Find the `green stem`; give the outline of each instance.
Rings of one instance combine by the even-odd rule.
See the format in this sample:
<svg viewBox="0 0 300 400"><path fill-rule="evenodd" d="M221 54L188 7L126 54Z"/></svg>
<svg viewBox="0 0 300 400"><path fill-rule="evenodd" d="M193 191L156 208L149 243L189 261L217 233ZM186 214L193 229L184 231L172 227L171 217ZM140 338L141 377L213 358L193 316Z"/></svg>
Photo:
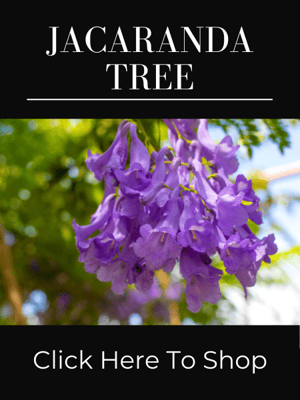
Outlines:
<svg viewBox="0 0 300 400"><path fill-rule="evenodd" d="M172 124L179 138L184 140L185 142L189 144L193 142L191 140L187 140L184 136L181 135L175 123L172 120Z"/></svg>
<svg viewBox="0 0 300 400"><path fill-rule="evenodd" d="M196 190L189 188L186 187L181 184L178 185L182 188L182 190L181 192L180 190L180 194L182 198L182 191L188 191L191 192L198 194L198 192ZM204 200L200 197L201 200L206 210L207 211L211 213L212 213L211 209L208 208Z"/></svg>
<svg viewBox="0 0 300 400"><path fill-rule="evenodd" d="M151 138L147 133L145 129L141 120L142 119L136 119L136 124L140 132L144 135L145 139L145 144L149 151L152 152L156 150L156 146L155 145L151 140Z"/></svg>
<svg viewBox="0 0 300 400"><path fill-rule="evenodd" d="M169 146L168 147L169 151L172 152L175 157L176 157L176 154L173 148Z"/></svg>
<svg viewBox="0 0 300 400"><path fill-rule="evenodd" d="M211 178L215 178L217 175L217 173L212 173L214 174L210 174L207 178L206 177L207 181Z"/></svg>
<svg viewBox="0 0 300 400"><path fill-rule="evenodd" d="M166 160L163 162L166 164L172 164L172 161ZM188 167L188 164L186 163L181 162L180 165L182 165Z"/></svg>
<svg viewBox="0 0 300 400"><path fill-rule="evenodd" d="M190 188L187 188L181 184L178 185L183 189L181 190L188 191L198 194L199 193L195 190Z"/></svg>
<svg viewBox="0 0 300 400"><path fill-rule="evenodd" d="M207 211L211 213L212 213L212 210L208 208L204 200L201 198L201 200L206 210Z"/></svg>
<svg viewBox="0 0 300 400"><path fill-rule="evenodd" d="M148 140L149 138L145 129L141 121L141 119L137 119L136 122L137 120L137 125L139 129L144 135L146 137L147 137Z"/></svg>
<svg viewBox="0 0 300 400"><path fill-rule="evenodd" d="M174 190L174 189L170 187L164 183L164 188L171 189L169 190Z"/></svg>

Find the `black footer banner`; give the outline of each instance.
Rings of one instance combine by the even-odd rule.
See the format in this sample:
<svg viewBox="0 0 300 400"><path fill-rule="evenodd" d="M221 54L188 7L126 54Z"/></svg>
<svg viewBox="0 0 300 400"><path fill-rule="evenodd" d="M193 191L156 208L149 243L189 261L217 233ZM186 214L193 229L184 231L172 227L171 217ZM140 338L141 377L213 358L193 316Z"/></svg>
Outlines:
<svg viewBox="0 0 300 400"><path fill-rule="evenodd" d="M230 394L233 399L241 397L241 391L255 395L255 399L280 398L299 399L299 326L179 326L175 327L163 326L74 326L44 326L14 327L4 326L1 330L2 343L6 344L2 350L1 360L6 376L28 376L40 384L52 382L56 384L63 381L65 386L75 382L79 385L89 382L89 391L115 382L113 389L116 394L118 390L124 391L125 385L144 382L146 390L151 390L152 385L163 384L162 388L168 387L171 393L183 387L196 393L212 393L214 399L216 395Z"/></svg>

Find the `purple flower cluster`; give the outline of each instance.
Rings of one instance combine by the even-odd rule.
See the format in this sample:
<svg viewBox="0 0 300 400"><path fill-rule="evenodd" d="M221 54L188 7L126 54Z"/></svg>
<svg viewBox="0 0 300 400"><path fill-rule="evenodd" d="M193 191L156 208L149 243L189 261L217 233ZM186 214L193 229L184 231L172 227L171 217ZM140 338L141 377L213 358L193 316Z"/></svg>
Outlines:
<svg viewBox="0 0 300 400"><path fill-rule="evenodd" d="M146 292L152 287L155 270L162 269L169 274L178 260L181 273L186 282L185 293L188 309L193 312L198 312L204 302L217 303L222 297L219 286L222 271L212 266L212 258L217 252L224 264L227 273L235 275L241 283L247 296L247 287L254 285L262 261L270 262L270 256L278 251L273 233L262 239L257 238L248 227L248 219L257 224L262 224L262 214L259 210L259 199L252 188L252 182L239 174L234 184L228 177L237 171L239 165L236 155L239 146L234 146L229 134L217 145L209 136L206 119L170 119L164 121L168 128L170 147L164 147L150 156L147 149L138 137L135 124L122 120L112 145L101 155L88 153L87 166L99 181L105 181L105 190L102 202L91 218L89 225L81 226L73 222L77 247L80 253L79 261L83 262L86 272L95 273L100 281L112 283L112 290L117 294L123 294L128 285L134 284L139 291ZM128 143L128 133L130 137L130 150Z"/></svg>

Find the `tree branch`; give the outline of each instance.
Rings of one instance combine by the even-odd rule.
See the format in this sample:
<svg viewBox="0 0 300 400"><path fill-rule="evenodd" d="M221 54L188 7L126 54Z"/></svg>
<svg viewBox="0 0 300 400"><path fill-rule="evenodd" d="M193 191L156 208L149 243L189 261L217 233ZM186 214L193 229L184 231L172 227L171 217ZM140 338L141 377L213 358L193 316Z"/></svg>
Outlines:
<svg viewBox="0 0 300 400"><path fill-rule="evenodd" d="M27 325L26 319L22 312L22 304L21 295L16 276L14 271L11 253L9 248L4 240L4 230L2 226L0 220L0 265L3 275L7 290L7 295L10 302L13 308L13 319L17 325Z"/></svg>
<svg viewBox="0 0 300 400"><path fill-rule="evenodd" d="M174 301L173 301L169 303L170 321L170 325L181 325L181 321L180 319L178 306L176 302ZM162 270L158 270L156 275L158 279L163 290L163 295L165 298L165 290L167 287L170 281L169 275L165 272Z"/></svg>

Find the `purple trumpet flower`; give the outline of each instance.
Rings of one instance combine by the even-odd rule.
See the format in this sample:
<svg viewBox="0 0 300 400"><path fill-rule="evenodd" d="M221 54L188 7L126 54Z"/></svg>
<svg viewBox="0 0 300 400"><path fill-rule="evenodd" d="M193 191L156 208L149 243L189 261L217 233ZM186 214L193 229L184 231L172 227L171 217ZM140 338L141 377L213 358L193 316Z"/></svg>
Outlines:
<svg viewBox="0 0 300 400"><path fill-rule="evenodd" d="M89 158L85 161L88 168L92 171L97 179L101 181L106 170L112 168L118 168L125 167L128 146L127 141L127 134L130 128L131 123L130 123L125 120L123 120L119 126L116 136L112 144L108 150L104 153L100 155L97 153L93 155L89 149L88 154Z"/></svg>
<svg viewBox="0 0 300 400"><path fill-rule="evenodd" d="M150 158L146 148L136 135L136 128L133 124L130 129L131 137L130 162L129 168L125 171L119 169L114 171L114 173L119 183L119 190L121 194L119 205L119 210L121 214L130 218L143 218L143 207L140 200L142 195L151 189L152 181L152 176L149 170L150 166Z"/></svg>
<svg viewBox="0 0 300 400"><path fill-rule="evenodd" d="M120 183L120 188L123 193L129 194L140 193L144 189L150 185L151 181L151 177L149 172L150 164L150 158L147 149L137 136L136 130L136 126L132 124L130 128L131 141L130 156L130 163L129 167L126 172L122 169L116 169L114 173L117 179Z"/></svg>
<svg viewBox="0 0 300 400"><path fill-rule="evenodd" d="M100 260L98 260L95 256L94 251L95 253L94 239L88 239L87 242L87 246L83 249L78 249L80 250L80 254L78 258L78 261L84 263L84 267L85 271L92 274L95 273L100 266Z"/></svg>
<svg viewBox="0 0 300 400"><path fill-rule="evenodd" d="M167 171L164 158L169 151L168 147L163 147L159 152L157 156L155 167L150 185L146 189L141 191L140 198L141 204L145 205L149 204L154 198L160 189L162 189L165 185L165 180Z"/></svg>
<svg viewBox="0 0 300 400"><path fill-rule="evenodd" d="M275 238L274 234L271 234L261 240L255 237L255 235L251 233L248 237L242 238L239 233L237 233L228 238L227 242L220 245L220 256L226 268L226 271L230 274L235 274L235 275L241 283L244 289L245 297L247 297L247 287L255 286L256 280L256 276L262 261L270 263L271 261L269 256L277 252L277 246L274 242Z"/></svg>
<svg viewBox="0 0 300 400"><path fill-rule="evenodd" d="M117 252L119 245L114 236L110 233L106 232L88 240L88 247L83 251L81 253L78 259L79 261L84 263L84 268L86 272L91 273L95 273L98 269L102 263L106 263L112 260L115 256Z"/></svg>
<svg viewBox="0 0 300 400"><path fill-rule="evenodd" d="M168 127L169 129L169 138L173 136L173 140L177 141L178 139L178 133L187 140L192 141L192 140L196 140L196 133L195 131L199 124L200 119L175 119L167 120L169 119L164 119L164 121ZM172 142L172 138L170 141Z"/></svg>
<svg viewBox="0 0 300 400"><path fill-rule="evenodd" d="M121 251L116 258L108 263L103 263L97 271L97 277L100 281L105 282L112 282L112 290L117 294L124 294L127 285L133 283L133 267L138 262L138 258L133 251L129 247L128 245L130 242L128 238Z"/></svg>
<svg viewBox="0 0 300 400"><path fill-rule="evenodd" d="M201 158L203 157L208 161L213 160L214 158L214 154L216 147L216 145L212 138L210 137L207 126L207 119L200 119L200 122L197 131L197 139L200 144L201 152Z"/></svg>
<svg viewBox="0 0 300 400"><path fill-rule="evenodd" d="M133 270L133 279L135 287L141 292L145 293L146 292L150 290L153 284L154 276L154 272L150 270L147 266L140 261L135 264L135 266Z"/></svg>
<svg viewBox="0 0 300 400"><path fill-rule="evenodd" d="M252 188L252 181L246 179L246 177L242 175L238 175L235 183L232 187L232 191L236 193L236 194L243 193L243 198L242 203L244 208L248 214L249 219L250 219L258 225L262 224L262 212L258 211L259 205L260 200L258 196L256 196L254 191Z"/></svg>
<svg viewBox="0 0 300 400"><path fill-rule="evenodd" d="M197 160L192 160L191 165L192 163L192 168L195 175L193 182L197 192L200 197L205 203L207 207L209 207L216 212L217 210L217 203L218 195L208 181L206 177L207 173L205 167Z"/></svg>
<svg viewBox="0 0 300 400"><path fill-rule="evenodd" d="M186 141L180 138L181 139L178 139L174 148L174 149L176 156L181 158L182 162L187 163L190 157L191 159L195 158L195 151L197 148L197 142L193 142L190 144Z"/></svg>
<svg viewBox="0 0 300 400"><path fill-rule="evenodd" d="M86 247L85 243L86 239L96 232L98 230L102 230L109 220L110 219L115 202L115 195L111 193L100 206L97 211L94 215L92 219L91 224L84 226L79 226L73 219L73 227L75 232L76 238L76 242L79 248L80 249Z"/></svg>
<svg viewBox="0 0 300 400"><path fill-rule="evenodd" d="M241 203L243 199L243 193L236 195L227 192L227 187L220 192L217 202L218 218L218 225L225 235L229 236L234 233L236 228L246 224L248 220L248 214Z"/></svg>
<svg viewBox="0 0 300 400"><path fill-rule="evenodd" d="M237 171L239 164L235 153L236 153L240 146L233 146L232 138L228 135L225 136L219 144L217 144L213 141L208 132L207 125L207 120L201 120L197 132L197 138L200 145L200 156L209 161L214 170L213 172L217 172L220 168L223 170L225 175L227 176Z"/></svg>
<svg viewBox="0 0 300 400"><path fill-rule="evenodd" d="M185 137L186 139L191 140L196 140L196 133L195 131L199 124L200 120L198 119L173 119L173 120L177 127L181 135Z"/></svg>
<svg viewBox="0 0 300 400"><path fill-rule="evenodd" d="M220 245L221 249L220 256L228 273L233 275L240 268L245 269L249 269L251 265L256 259L256 254L251 242L248 238L242 239L238 233L229 237L229 238L224 245Z"/></svg>
<svg viewBox="0 0 300 400"><path fill-rule="evenodd" d="M164 218L153 228L149 225L143 225L140 230L141 236L132 246L136 254L141 258L142 258L148 268L153 271L163 268L165 271L170 272L173 268L178 257L181 251L181 247L176 240L176 236L178 229L178 224L180 213L177 196L179 192L179 187L173 191L171 198L170 198L164 207L163 212Z"/></svg>
<svg viewBox="0 0 300 400"><path fill-rule="evenodd" d="M182 274L186 281L185 295L188 307L190 311L195 313L199 311L203 304L203 301L214 304L218 302L222 297L219 286L219 280L221 279L222 271L215 268L210 264L211 260L206 254L197 252L189 247L187 247L182 252L180 258L180 269Z"/></svg>
<svg viewBox="0 0 300 400"><path fill-rule="evenodd" d="M179 224L180 226L180 231L177 235L177 242L183 247L189 247L198 252L206 253L209 257L216 253L220 239L217 227L212 216L208 217L201 202L201 211L196 208L194 204L192 204L190 198L192 197L189 193L183 196L184 204L184 209L181 215Z"/></svg>
<svg viewBox="0 0 300 400"><path fill-rule="evenodd" d="M157 196L156 194L155 200L157 204L159 207L163 207L166 203L170 197L173 189L177 188L179 185L179 180L178 169L181 164L181 159L177 157L174 157L172 163L168 171L168 173L164 182L166 187L164 187L158 191Z"/></svg>
<svg viewBox="0 0 300 400"><path fill-rule="evenodd" d="M218 169L222 168L226 176L227 176L236 172L239 166L237 158L235 154L238 149L239 149L240 145L233 146L232 138L227 134L222 140L215 148L214 156L212 162Z"/></svg>
<svg viewBox="0 0 300 400"><path fill-rule="evenodd" d="M228 185L222 189L218 196L217 204L219 221L218 224L227 237L234 233L234 230L246 224L249 218L250 219L257 224L262 224L262 212L258 211L259 205L259 198L257 197L252 189L252 182L247 180L243 175L238 175L235 184Z"/></svg>

